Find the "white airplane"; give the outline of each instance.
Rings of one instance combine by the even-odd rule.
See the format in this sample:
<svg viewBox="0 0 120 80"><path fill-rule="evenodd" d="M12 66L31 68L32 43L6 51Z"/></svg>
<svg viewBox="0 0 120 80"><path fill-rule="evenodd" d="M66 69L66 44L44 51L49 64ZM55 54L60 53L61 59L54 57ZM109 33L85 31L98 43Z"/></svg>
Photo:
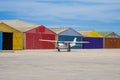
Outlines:
<svg viewBox="0 0 120 80"><path fill-rule="evenodd" d="M90 43L87 41L80 41L78 42L76 37L72 40L74 41L60 41L50 40L46 40L40 39L40 41L55 42L57 43L57 48L59 53L60 51L60 49L67 49L68 53L69 52L71 51L71 47L77 46L76 42L77 43L82 43L80 44L86 43Z"/></svg>

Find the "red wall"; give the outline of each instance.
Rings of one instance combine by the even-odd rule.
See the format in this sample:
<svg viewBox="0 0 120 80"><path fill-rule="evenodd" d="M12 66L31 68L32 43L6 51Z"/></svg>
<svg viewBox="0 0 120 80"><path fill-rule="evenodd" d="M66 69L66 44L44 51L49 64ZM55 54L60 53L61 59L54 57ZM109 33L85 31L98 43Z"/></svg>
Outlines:
<svg viewBox="0 0 120 80"><path fill-rule="evenodd" d="M51 40L55 40L55 38L56 34L50 30L43 26L39 26L39 27L33 29L26 32L26 49L55 49L55 43L53 42L40 41L40 39Z"/></svg>

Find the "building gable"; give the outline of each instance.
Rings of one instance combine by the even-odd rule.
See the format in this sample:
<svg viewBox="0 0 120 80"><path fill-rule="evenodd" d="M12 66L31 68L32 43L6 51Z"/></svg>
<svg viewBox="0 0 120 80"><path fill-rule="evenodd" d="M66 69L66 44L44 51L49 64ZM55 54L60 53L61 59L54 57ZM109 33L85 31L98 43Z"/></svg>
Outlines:
<svg viewBox="0 0 120 80"><path fill-rule="evenodd" d="M85 37L102 37L99 33L94 30L92 31L88 32L90 33L85 34Z"/></svg>
<svg viewBox="0 0 120 80"><path fill-rule="evenodd" d="M69 28L69 29L64 31L60 33L59 34L59 35L63 35L72 36L81 36L81 34L80 34L71 28Z"/></svg>
<svg viewBox="0 0 120 80"><path fill-rule="evenodd" d="M29 33L27 32L31 33L35 33L48 34L56 34L56 33L42 25L40 26L39 26L28 31L26 32Z"/></svg>
<svg viewBox="0 0 120 80"><path fill-rule="evenodd" d="M87 37L102 37L101 34L100 34L96 31L95 30L91 30L85 31L80 30L78 31L81 35L82 33L82 36Z"/></svg>

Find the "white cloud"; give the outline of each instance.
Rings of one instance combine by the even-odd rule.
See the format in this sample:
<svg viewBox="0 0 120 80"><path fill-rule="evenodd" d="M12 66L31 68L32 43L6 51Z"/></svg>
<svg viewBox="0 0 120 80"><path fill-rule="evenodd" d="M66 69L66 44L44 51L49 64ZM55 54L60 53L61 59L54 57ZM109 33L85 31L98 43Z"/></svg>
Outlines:
<svg viewBox="0 0 120 80"><path fill-rule="evenodd" d="M79 1L88 2L92 2L97 3L95 2L100 3L120 3L120 0L76 0ZM73 0L73 1L74 1L75 0Z"/></svg>
<svg viewBox="0 0 120 80"><path fill-rule="evenodd" d="M120 8L120 3L119 5L120 1L118 0L77 0L75 1L92 2L97 3L95 2L102 3L111 3L109 4L93 5L84 5L84 4L82 5L78 3L74 4L71 4L67 3L69 4L65 3L68 5L63 4L51 3L45 3L35 2L34 0L30 0L28 3L28 0L24 1L20 0L22 1L11 1L5 2L7 1L2 1L0 4L0 11L11 11L16 12L16 15L19 16L29 16L38 17L42 19L54 20L55 19L59 20L60 19L69 19L86 20L92 20L105 21L120 20L120 15L119 17L120 12L116 11L114 11L114 10L119 10ZM109 12L111 11L113 10L113 11L113 12ZM70 0L73 1L74 1L74 0ZM54 1L56 0L52 0Z"/></svg>
<svg viewBox="0 0 120 80"><path fill-rule="evenodd" d="M119 20L120 20L120 0L68 0L68 4L67 1L64 3L65 0L59 0L61 2L57 4L58 0L23 0L1 0L0 3L0 12L5 11L15 12L14 13L13 15L17 16L17 18L24 19L33 22L40 22L44 21L43 23L47 23L48 20L48 24L44 24L45 25L48 27L70 27L76 29L89 30L93 29L103 31L107 31L107 30L111 31L115 31L119 33L119 26L117 22L115 26L114 26L114 21ZM99 21L94 25L93 23L89 25L89 24L87 25L87 21L94 21ZM79 24L79 21L84 21L83 24ZM66 20L70 20L69 19L71 20L67 22ZM97 23L100 22L100 25L98 24ZM112 24L113 26L108 26ZM51 25L50 22L53 22ZM70 21L73 20L73 22ZM114 27L115 27L117 28L115 29ZM49 2L44 2L47 1ZM107 28L109 27L109 29ZM50 2L51 1L53 2ZM88 22L89 23L91 22Z"/></svg>

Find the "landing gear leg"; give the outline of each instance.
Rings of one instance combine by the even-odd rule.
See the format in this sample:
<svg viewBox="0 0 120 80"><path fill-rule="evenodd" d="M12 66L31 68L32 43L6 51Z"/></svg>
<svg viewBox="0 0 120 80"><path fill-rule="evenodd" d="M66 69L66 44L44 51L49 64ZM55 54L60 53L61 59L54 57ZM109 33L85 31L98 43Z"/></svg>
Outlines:
<svg viewBox="0 0 120 80"><path fill-rule="evenodd" d="M57 41L57 47L59 53L60 51L60 50L58 42Z"/></svg>
<svg viewBox="0 0 120 80"><path fill-rule="evenodd" d="M60 49L58 47L58 52L60 52Z"/></svg>
<svg viewBox="0 0 120 80"><path fill-rule="evenodd" d="M70 52L71 51L70 44L71 43L68 43L68 47L67 51Z"/></svg>

